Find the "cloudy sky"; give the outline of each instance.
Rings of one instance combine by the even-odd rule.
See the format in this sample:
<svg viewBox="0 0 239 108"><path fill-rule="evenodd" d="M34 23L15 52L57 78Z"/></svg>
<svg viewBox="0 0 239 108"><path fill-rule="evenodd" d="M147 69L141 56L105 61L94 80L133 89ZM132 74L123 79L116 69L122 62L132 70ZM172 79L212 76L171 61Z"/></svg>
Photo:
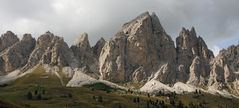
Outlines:
<svg viewBox="0 0 239 108"><path fill-rule="evenodd" d="M2 34L8 30L12 31L21 37L25 33L31 33L34 37L38 37L39 35L44 33L48 30L59 36L63 36L69 44L72 44L75 38L85 31L89 34L89 39L92 45L101 37L103 37L107 40L117 32L125 22L129 21L138 15L146 11L154 12L158 15L161 22L168 34L172 36L174 40L183 26L184 27L189 28L193 26L195 27L198 35L202 36L212 50L216 53L220 48L224 48L230 45L239 43L239 0L0 0L0 33Z"/></svg>

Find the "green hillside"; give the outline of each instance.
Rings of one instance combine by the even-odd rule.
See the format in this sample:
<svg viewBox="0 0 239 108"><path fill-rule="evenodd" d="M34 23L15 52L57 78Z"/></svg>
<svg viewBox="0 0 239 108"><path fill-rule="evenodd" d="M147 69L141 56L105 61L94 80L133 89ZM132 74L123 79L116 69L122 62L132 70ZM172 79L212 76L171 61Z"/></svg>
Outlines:
<svg viewBox="0 0 239 108"><path fill-rule="evenodd" d="M126 90L115 89L101 83L97 83L93 85L89 85L82 87L76 88L66 87L61 83L60 79L53 74L49 74L45 73L44 68L40 66L33 72L9 84L5 87L0 87L0 108L175 108L194 108L238 108L239 104L239 100L226 98L219 96L212 95L200 92L201 93L194 93L181 95L177 95L173 93L167 94L160 93L156 96L152 96L146 93L135 92L130 90L124 91ZM65 78L61 72L58 72L61 76L64 83L66 83L69 79Z"/></svg>

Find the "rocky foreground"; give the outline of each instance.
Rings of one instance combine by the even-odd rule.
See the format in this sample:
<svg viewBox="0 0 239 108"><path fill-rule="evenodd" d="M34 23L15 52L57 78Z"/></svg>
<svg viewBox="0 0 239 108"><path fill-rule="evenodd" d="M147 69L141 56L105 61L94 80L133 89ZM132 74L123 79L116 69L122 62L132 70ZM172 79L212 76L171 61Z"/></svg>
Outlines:
<svg viewBox="0 0 239 108"><path fill-rule="evenodd" d="M76 39L75 44L69 47L62 37L56 36L52 32L47 32L36 39L31 36L31 34L25 34L21 40L12 32L8 31L1 36L0 41L0 76L0 83L6 83L17 78L16 76L22 75L39 64L45 66L63 68L68 77L72 78L67 85L77 86L84 78L88 81L97 81L106 82L110 85L112 83L138 83L144 85L140 90L150 92L161 90L173 91L178 89L189 92L198 89L215 93L239 95L239 83L236 78L239 78L239 45L230 47L221 51L215 58L213 53L207 46L203 38L197 35L195 28L192 27L190 30L183 28L176 40L176 44L172 39L165 31L155 13L145 12L131 21L124 24L117 34L107 42L102 37L92 48L89 42L87 33L84 33ZM10 75L14 75L9 80L6 80ZM188 90L184 88L188 86ZM82 78L85 74L86 76Z"/></svg>

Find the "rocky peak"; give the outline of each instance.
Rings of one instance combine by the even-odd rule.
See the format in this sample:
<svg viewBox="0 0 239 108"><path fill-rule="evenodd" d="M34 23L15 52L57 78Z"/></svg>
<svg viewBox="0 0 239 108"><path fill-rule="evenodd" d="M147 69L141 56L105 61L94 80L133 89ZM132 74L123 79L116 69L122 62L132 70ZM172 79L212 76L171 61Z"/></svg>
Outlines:
<svg viewBox="0 0 239 108"><path fill-rule="evenodd" d="M31 34L25 33L27 34L24 34L22 39L18 44L20 48L24 48L26 49L23 51L28 53L29 54L25 54L29 56L29 55L35 47L36 46L36 42L35 38L33 38ZM20 49L22 50L24 49Z"/></svg>
<svg viewBox="0 0 239 108"><path fill-rule="evenodd" d="M202 69L200 74L197 78L203 73L208 75L209 73L209 63L212 58L214 58L214 56L211 50L209 50L206 44L202 38L197 36L196 31L194 27L192 27L191 30L190 30L183 28L179 35L176 39L177 60L177 62L179 67L184 69L180 69L180 70L184 70L184 72L179 71L178 75L179 74L183 74L190 75L188 76L191 81L195 76L195 71L199 71L200 70L195 70L198 66L198 64L194 63L193 62L194 58L196 60L201 59L198 61L201 61L203 65L202 66L200 65ZM180 82L180 80L184 82L187 80L187 76L182 79L179 79ZM190 71L190 65L192 68L193 71ZM192 74L194 76L191 76ZM205 76L204 74L203 76ZM189 77L193 77L191 78ZM193 79L195 80L197 79ZM191 73L192 72L194 73Z"/></svg>
<svg viewBox="0 0 239 108"><path fill-rule="evenodd" d="M179 48L185 49L189 49L193 47L194 47L194 46L197 42L197 38L196 33L194 29L195 28L191 28L191 31L190 31L187 29L186 29L183 27L179 35L176 39L176 46Z"/></svg>
<svg viewBox="0 0 239 108"><path fill-rule="evenodd" d="M73 51L74 55L76 58L76 60L80 62L79 65L80 68L86 67L88 67L84 69L88 70L88 74L91 74L93 76L99 76L99 70L98 61L98 57L93 53L94 47L95 47L95 51L96 50L96 46L95 46L92 48L90 46L88 38L88 34L86 33L84 33L80 35L75 42L75 43L76 44L71 46L71 50ZM96 53L100 53L100 49L99 52ZM98 45L97 47L99 47Z"/></svg>
<svg viewBox="0 0 239 108"><path fill-rule="evenodd" d="M51 42L48 46L48 47L45 51L42 57L42 60L41 60L43 64L48 64L62 66L62 67L64 66L68 66L73 67L75 68L79 66L78 61L76 61L74 55L72 51L68 46L66 42L65 42L63 37L55 36L54 36Z"/></svg>
<svg viewBox="0 0 239 108"><path fill-rule="evenodd" d="M88 38L88 34L86 33L81 34L76 40L75 43L76 46L83 50L88 51L89 51L91 47L90 46Z"/></svg>
<svg viewBox="0 0 239 108"><path fill-rule="evenodd" d="M33 38L31 34L26 33L25 35L24 33L22 40L20 41L25 41L34 40L32 39L36 40Z"/></svg>
<svg viewBox="0 0 239 108"><path fill-rule="evenodd" d="M97 58L100 56L101 51L104 46L106 42L104 39L105 38L100 38L97 42L93 48L93 52L95 56L96 54Z"/></svg>
<svg viewBox="0 0 239 108"><path fill-rule="evenodd" d="M202 37L198 36L194 27L190 29L183 28L176 39L176 49L172 39L165 31L160 23L159 19L155 13L145 12L134 19L123 25L121 30L115 34L113 38L108 41L106 41L102 38L98 40L95 46L91 47L89 42L87 33L83 33L76 39L75 44L69 47L62 37L56 36L52 33L48 31L42 35L36 40L29 34L24 34L21 42L14 33L9 30L0 37L0 75L19 69L23 72L34 67L38 64L44 64L77 69L90 76L98 79L99 77L102 79L114 82L126 83L130 82L137 83L144 83L150 80L158 81L162 83L172 85L179 81L196 86L202 87L207 86L222 90L223 89L231 90L239 88L239 61L239 45L232 46L227 49L220 51L219 55L215 58L211 50L207 46Z"/></svg>
<svg viewBox="0 0 239 108"><path fill-rule="evenodd" d="M239 50L239 44L237 45L233 45L229 47L226 49L221 50L218 55L218 57L225 57L223 58L228 59L228 61L232 61L236 59L237 60L238 60Z"/></svg>
<svg viewBox="0 0 239 108"><path fill-rule="evenodd" d="M153 12L151 15L151 18L153 27L153 31L157 33L160 33L165 32L165 31L161 24L157 15Z"/></svg>
<svg viewBox="0 0 239 108"><path fill-rule="evenodd" d="M211 66L211 68L209 81L208 85L211 86L215 87L217 89L221 89L224 87L222 86L227 86L230 90L230 87L233 81L235 81L235 79L238 79L234 73L239 71L239 55L238 57L239 51L239 45L235 46L234 44L227 49L221 50L217 57L211 61L212 68Z"/></svg>
<svg viewBox="0 0 239 108"><path fill-rule="evenodd" d="M42 35L37 39L37 43L35 48L31 54L31 55L26 66L25 65L24 69L27 69L32 67L38 64L38 63L49 64L59 65L63 66L64 65L69 66L68 62L66 61L66 57L60 56L63 55L67 55L68 53L72 53L67 44L65 43L63 38L61 37L56 36L52 33L48 31L46 33ZM73 59L69 54L68 59L69 61ZM66 63L63 63L64 62Z"/></svg>
<svg viewBox="0 0 239 108"><path fill-rule="evenodd" d="M63 37L55 36L54 36L52 40L52 42L63 43L64 42L64 38Z"/></svg>
<svg viewBox="0 0 239 108"><path fill-rule="evenodd" d="M49 32L47 32L39 37L37 40L37 47L42 47L46 48L48 44L50 44L54 36L54 34L48 31Z"/></svg>
<svg viewBox="0 0 239 108"><path fill-rule="evenodd" d="M173 41L172 41L171 37L166 34L159 21L157 16L154 13L150 16L149 12L145 12L137 17L131 21L123 25L122 29L115 36L115 37L110 40L105 45L102 49L101 54L99 59L100 65L100 70L103 79L111 80L115 82L126 82L134 80L141 81L138 79L147 79L150 75L158 70L160 65L164 64L166 62L170 62L170 63L175 61L176 53Z"/></svg>
<svg viewBox="0 0 239 108"><path fill-rule="evenodd" d="M0 65L2 73L3 72L10 72L20 68L24 66L27 62L29 57L35 46L36 42L34 38L32 38L31 34L24 34L23 38L22 40L18 42L13 45L0 56L1 60L2 60Z"/></svg>
<svg viewBox="0 0 239 108"><path fill-rule="evenodd" d="M9 31L7 31L7 32L2 35L1 34L0 41L0 52L7 48L11 46L19 41L19 39L13 32Z"/></svg>
<svg viewBox="0 0 239 108"><path fill-rule="evenodd" d="M92 51L91 47L90 46L88 38L88 34L86 33L81 34L77 39L76 38L75 45L72 45L71 48L73 51L76 57L77 57L81 60L83 56L91 56L93 54Z"/></svg>
<svg viewBox="0 0 239 108"><path fill-rule="evenodd" d="M142 22L147 21L151 20L150 19L150 16L148 12L146 12L142 14L137 17L131 21L123 25L122 29L123 33L127 34L128 36L128 34L131 35L130 33L136 33L139 28L144 24L146 24Z"/></svg>
<svg viewBox="0 0 239 108"><path fill-rule="evenodd" d="M164 30L160 23L160 22L157 15L154 13L153 12L150 16L149 12L145 12L143 13L131 21L123 25L122 29L123 33L127 35L131 35L136 34L142 32L152 32L159 33L164 32Z"/></svg>
<svg viewBox="0 0 239 108"><path fill-rule="evenodd" d="M192 27L190 31L188 29L182 28L182 30L179 35L176 39L176 43L177 49L178 51L183 50L187 50L195 56L199 56L203 58L208 59L214 58L214 56L211 50L209 50L205 42L202 37L198 36L197 37L196 31L194 27Z"/></svg>
<svg viewBox="0 0 239 108"><path fill-rule="evenodd" d="M194 27L192 27L190 31L191 36L196 37L197 37L196 31Z"/></svg>

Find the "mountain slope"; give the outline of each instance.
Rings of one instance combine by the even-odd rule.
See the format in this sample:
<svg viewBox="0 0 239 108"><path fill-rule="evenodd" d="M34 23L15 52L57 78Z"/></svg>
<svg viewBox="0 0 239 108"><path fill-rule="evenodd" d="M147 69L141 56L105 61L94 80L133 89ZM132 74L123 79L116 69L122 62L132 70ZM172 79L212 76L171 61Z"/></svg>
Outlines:
<svg viewBox="0 0 239 108"><path fill-rule="evenodd" d="M138 84L143 86L141 89L148 92L156 92L162 90L179 93L186 92L192 92L199 89L212 93L239 95L239 83L238 79L239 63L239 46L233 46L225 50L222 50L218 56L214 57L213 53L207 46L203 38L197 35L195 28L193 26L190 30L183 28L176 40L176 45L171 37L167 34L155 13L145 12L134 19L124 24L120 30L108 41L100 39L94 47L90 46L87 33L81 34L77 39L76 43L69 47L62 37L56 36L52 33L48 31L35 40L30 34L25 34L20 41L15 34L9 31L2 35L0 39L0 84L4 85L15 79L17 85L23 81L25 86L29 82L25 79L32 71L41 66L47 74L44 73L33 75L30 81L37 77L47 77L46 81L58 82L54 85L49 82L49 86L66 86L81 87L82 85L100 83L109 86L123 89L124 87L116 85L125 85Z"/></svg>
<svg viewBox="0 0 239 108"><path fill-rule="evenodd" d="M53 72L46 71L46 67L45 69L44 66L39 66L31 72L20 78L10 83L4 87L2 85L0 88L0 107L13 108L27 108L25 107L44 108L54 107L61 108L69 107L74 108L84 107L91 108L116 108L120 107L125 108L144 108L149 106L151 107L162 106L169 108L174 108L179 105L179 102L182 102L183 106L191 107L193 106L202 107L208 107L212 108L225 107L236 108L239 104L239 100L234 98L227 98L209 94L203 92L200 94L191 93L179 95L164 94L153 96L151 94L143 93L136 91L132 91L117 89L104 85L97 83L90 85L83 86L79 87L66 87L61 84L59 77ZM28 96L26 95L30 92L32 92L33 96L30 100ZM175 104L170 104L170 99L173 98L176 103ZM64 72L59 71L60 76L64 79ZM103 97L102 102L97 100L99 96ZM139 98L139 104L134 102ZM40 93L41 95L41 99L37 98ZM35 94L37 90L37 96ZM223 101L223 104L219 103ZM161 104L162 101L165 104Z"/></svg>

